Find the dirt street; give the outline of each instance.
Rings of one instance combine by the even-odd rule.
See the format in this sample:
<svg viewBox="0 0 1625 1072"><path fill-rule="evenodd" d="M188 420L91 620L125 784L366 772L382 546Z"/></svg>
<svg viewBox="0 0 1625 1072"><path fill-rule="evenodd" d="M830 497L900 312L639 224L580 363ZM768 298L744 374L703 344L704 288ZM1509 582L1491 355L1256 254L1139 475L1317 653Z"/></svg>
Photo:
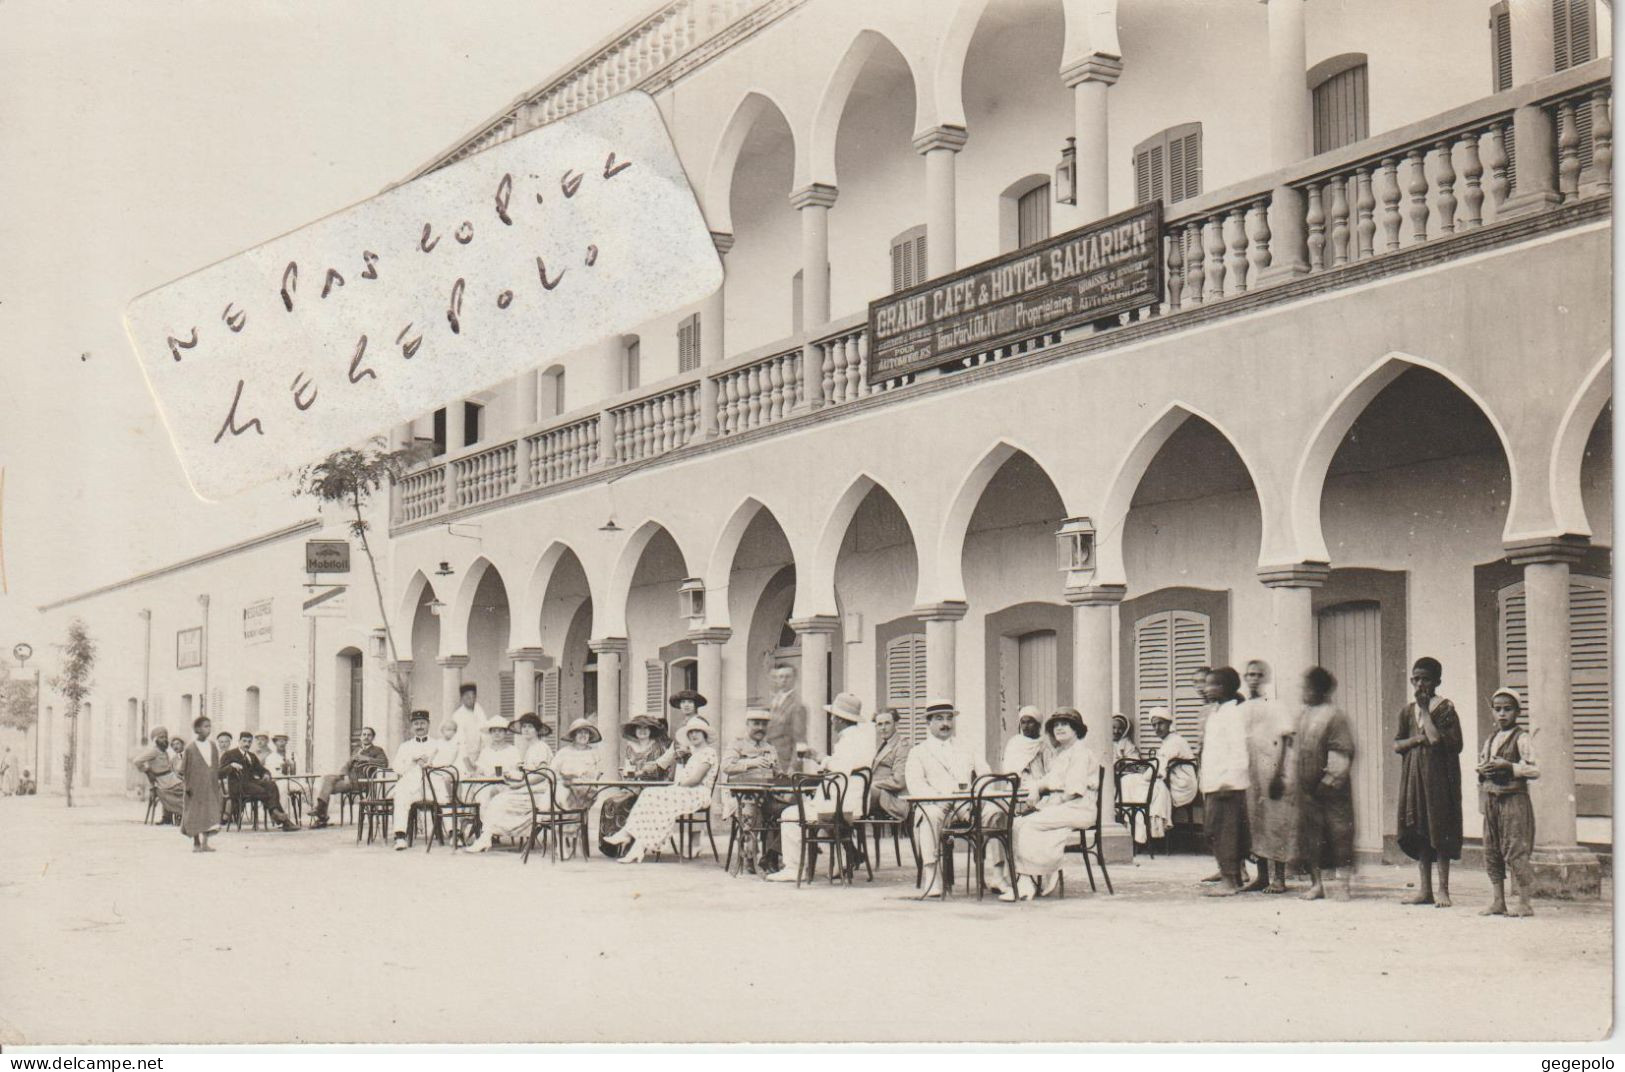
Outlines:
<svg viewBox="0 0 1625 1072"><path fill-rule="evenodd" d="M944 904L915 902L912 867L887 866L872 885L802 889L729 876L711 862L670 860L626 866L600 859L556 864L499 851L483 856L356 846L353 826L297 834L234 832L217 837L218 853L198 856L172 827L142 827L139 803L103 798L69 811L56 797L0 799L0 1041L8 1044L150 1042L405 1042L982 1040L1066 1041L1595 1039L1609 1030L1612 1004L1611 904L1540 903L1534 920L1477 917L1489 894L1482 872L1461 872L1453 910L1399 906L1407 869L1367 868L1351 903L1302 903L1294 897L1201 898L1197 883L1212 861L1188 855L1113 867L1117 895L1090 894L1080 866L1068 872L1066 900L1009 905L958 896Z"/></svg>

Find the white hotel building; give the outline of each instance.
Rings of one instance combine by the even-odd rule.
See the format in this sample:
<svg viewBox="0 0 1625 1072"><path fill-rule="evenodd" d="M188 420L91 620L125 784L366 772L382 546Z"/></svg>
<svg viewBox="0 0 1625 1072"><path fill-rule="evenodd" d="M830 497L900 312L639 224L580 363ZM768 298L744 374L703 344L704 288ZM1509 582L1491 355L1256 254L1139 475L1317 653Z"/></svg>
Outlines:
<svg viewBox="0 0 1625 1072"><path fill-rule="evenodd" d="M1330 667L1357 728L1358 845L1373 857L1392 842L1399 762L1389 749L1415 657L1436 656L1469 738L1461 761L1469 797L1491 689L1506 681L1524 695L1544 774L1535 786L1542 874L1581 894L1597 886L1589 830L1606 830L1611 782L1611 8L1594 0L1212 0L674 0L541 84L423 170L432 170L630 88L651 93L665 118L725 264L726 285L709 299L453 403L393 435L435 442L436 458L395 487L387 519L385 605L410 666L414 705L444 713L471 680L489 710L595 715L607 728L695 684L730 737L776 661L796 663L809 707L842 690L912 713L938 695L961 705L960 734L996 756L1020 704L1075 704L1104 742L1111 714L1167 706L1194 732L1193 668L1268 658L1289 697L1304 666ZM1159 198L1162 202L1163 296L1127 314L999 339L942 367L871 379L868 303ZM330 769L361 722L389 720L371 592L358 574L347 618L323 626L315 654L316 765ZM226 726L306 687L299 586L283 586L271 643L258 653L233 636L209 654ZM106 650L140 643L136 613L193 570L271 576L254 563L303 553L291 531L208 562L46 608L49 618L110 616ZM134 740L127 698L142 696L138 660L109 659L89 733ZM1096 549L1085 569L1063 572L1064 529L1093 529ZM213 582L198 574L159 633L168 638ZM150 687L178 712L190 680L166 669ZM210 604L232 628L245 600L240 586Z"/></svg>

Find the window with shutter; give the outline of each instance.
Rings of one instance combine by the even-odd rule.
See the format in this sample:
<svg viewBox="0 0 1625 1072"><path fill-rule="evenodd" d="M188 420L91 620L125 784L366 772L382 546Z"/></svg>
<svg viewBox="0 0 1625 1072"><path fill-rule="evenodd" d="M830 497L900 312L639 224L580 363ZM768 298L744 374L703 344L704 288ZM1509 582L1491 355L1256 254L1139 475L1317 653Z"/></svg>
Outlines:
<svg viewBox="0 0 1625 1072"><path fill-rule="evenodd" d="M898 731L907 741L916 743L925 737L924 709L927 703L926 654L925 634L921 633L908 633L890 640L886 645L885 660L885 705L898 713Z"/></svg>
<svg viewBox="0 0 1625 1072"><path fill-rule="evenodd" d="M700 333L701 329L700 316L696 313L683 320L679 326L679 372L687 371L700 367Z"/></svg>
<svg viewBox="0 0 1625 1072"><path fill-rule="evenodd" d="M1554 64L1554 71L1560 72L1596 59L1594 0L1552 0ZM1593 123L1591 102L1580 103L1575 112L1581 170L1590 170L1593 160L1591 131Z"/></svg>
<svg viewBox="0 0 1625 1072"><path fill-rule="evenodd" d="M516 716L515 701L514 675L512 671L499 671L499 712L502 718L511 722Z"/></svg>
<svg viewBox="0 0 1625 1072"><path fill-rule="evenodd" d="M1175 730L1185 737L1194 750L1200 751L1201 713L1206 703L1191 683L1195 670L1211 663L1211 622L1206 614L1176 610L1155 613L1138 620L1135 625L1135 684L1136 706L1135 730L1142 748L1155 749L1155 739L1145 721L1147 713L1154 707L1166 707L1173 717Z"/></svg>
<svg viewBox="0 0 1625 1072"><path fill-rule="evenodd" d="M1133 149L1135 176L1136 204L1145 204L1160 198L1170 204L1196 196L1202 192L1201 123L1188 123L1166 129L1140 143Z"/></svg>
<svg viewBox="0 0 1625 1072"><path fill-rule="evenodd" d="M1491 43L1492 77L1492 92L1498 93L1512 88L1513 82L1511 31L1511 16L1508 3L1503 0L1491 8L1489 24Z"/></svg>
<svg viewBox="0 0 1625 1072"><path fill-rule="evenodd" d="M645 661L646 687L646 701L645 712L657 718L664 717L666 702L666 667L658 658Z"/></svg>
<svg viewBox="0 0 1625 1072"><path fill-rule="evenodd" d="M560 672L556 667L537 673L538 714L549 731L549 743L556 743L560 711Z"/></svg>
<svg viewBox="0 0 1625 1072"><path fill-rule="evenodd" d="M1580 780L1596 780L1596 776L1585 773L1611 771L1610 632L1610 591L1607 579L1575 575L1570 580L1570 633L1572 736L1575 767ZM1516 691L1526 703L1519 723L1528 726L1527 694L1528 684L1526 605L1524 584L1519 582L1502 589L1498 595L1502 684Z"/></svg>
<svg viewBox="0 0 1625 1072"><path fill-rule="evenodd" d="M1050 236L1050 216L1051 186L1047 182L1022 195L1017 203L1018 248L1023 248L1046 239Z"/></svg>
<svg viewBox="0 0 1625 1072"><path fill-rule="evenodd" d="M1369 136L1367 67L1365 55L1361 53L1349 53L1326 60L1310 71L1309 81L1312 97L1313 123L1313 152L1319 154L1360 141Z"/></svg>
<svg viewBox="0 0 1625 1072"><path fill-rule="evenodd" d="M297 755L302 744L301 721L300 717L302 690L301 684L297 679L289 678L284 681L283 692L283 719L282 732L289 736L289 752Z"/></svg>
<svg viewBox="0 0 1625 1072"><path fill-rule="evenodd" d="M910 228L891 239L891 256L893 293L904 290L926 281L927 259L926 232L924 224Z"/></svg>

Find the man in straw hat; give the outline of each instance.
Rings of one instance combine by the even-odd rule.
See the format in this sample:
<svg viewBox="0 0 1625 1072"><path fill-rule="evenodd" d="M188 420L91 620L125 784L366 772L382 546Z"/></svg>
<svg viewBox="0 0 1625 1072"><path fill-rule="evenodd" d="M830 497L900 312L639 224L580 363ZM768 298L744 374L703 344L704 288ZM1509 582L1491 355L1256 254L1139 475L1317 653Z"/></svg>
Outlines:
<svg viewBox="0 0 1625 1072"><path fill-rule="evenodd" d="M940 700L928 703L925 715L928 736L910 750L905 771L905 780L910 797L936 797L968 793L982 765L972 750L954 737L958 711L952 702ZM944 894L937 867L940 836L947 814L945 804L935 802L916 805L914 835L926 873L924 897L940 897Z"/></svg>
<svg viewBox="0 0 1625 1072"><path fill-rule="evenodd" d="M752 705L745 714L745 735L732 741L723 752L721 762L723 784L773 783L783 772L777 751L767 738L772 717L766 708ZM763 859L776 859L779 854L778 820L786 803L756 792L740 796L724 790L722 794L722 819L730 819L737 812L742 814L747 827L762 828L761 847ZM746 867L754 872L756 863L746 856Z"/></svg>
<svg viewBox="0 0 1625 1072"><path fill-rule="evenodd" d="M184 787L171 756L167 729L159 725L151 730L148 745L131 761L134 768L147 776L156 792L163 811L162 824L178 822L184 803Z"/></svg>
<svg viewBox="0 0 1625 1072"><path fill-rule="evenodd" d="M872 720L865 716L861 699L854 694L842 692L824 710L843 726L838 732L832 754L826 757L818 757L809 746L801 743L796 752L812 769L850 775L852 771L869 766L877 750L876 732ZM802 833L799 818L792 807L781 816L780 829L784 866L768 878L773 881L796 881L801 863ZM807 802L806 811L819 822L827 821L835 816L838 800L819 791ZM840 809L848 820L860 817L864 808L859 785L854 782L848 785L844 800L839 801Z"/></svg>

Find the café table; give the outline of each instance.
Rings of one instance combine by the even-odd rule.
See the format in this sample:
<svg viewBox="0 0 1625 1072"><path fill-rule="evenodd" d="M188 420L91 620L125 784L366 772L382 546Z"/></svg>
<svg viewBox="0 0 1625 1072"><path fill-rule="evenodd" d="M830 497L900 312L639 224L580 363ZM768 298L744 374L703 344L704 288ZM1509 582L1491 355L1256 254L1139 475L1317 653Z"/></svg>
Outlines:
<svg viewBox="0 0 1625 1072"><path fill-rule="evenodd" d="M793 803L789 798L798 793L810 793L818 788L818 781L797 783L771 780L767 781L730 781L721 787L735 797L737 810L730 832L728 854L722 866L734 877L747 870L765 877L759 866L765 851L765 836L771 828L768 821L763 818L773 797L783 798L786 805ZM776 813L771 823L776 825L779 820ZM749 821L748 816L754 816L755 822ZM739 851L734 853L737 840Z"/></svg>
<svg viewBox="0 0 1625 1072"><path fill-rule="evenodd" d="M972 789L967 786L953 792L932 794L902 794L899 798L907 803L909 809L905 821L909 830L916 863L916 886L922 885L924 864L915 830L917 809L925 805L940 805L944 808L941 826L931 832L940 841L944 831L955 828L964 829L972 823L973 817L969 812L978 797ZM938 861L943 868L942 876L945 892L952 883L952 853ZM982 800L1009 799L1012 795L1007 788L982 792ZM1030 795L1026 786L1016 790L1013 805L1026 801ZM1008 858L1005 863L1012 889L1015 883L1014 861ZM929 893L929 887L919 897L924 900Z"/></svg>

